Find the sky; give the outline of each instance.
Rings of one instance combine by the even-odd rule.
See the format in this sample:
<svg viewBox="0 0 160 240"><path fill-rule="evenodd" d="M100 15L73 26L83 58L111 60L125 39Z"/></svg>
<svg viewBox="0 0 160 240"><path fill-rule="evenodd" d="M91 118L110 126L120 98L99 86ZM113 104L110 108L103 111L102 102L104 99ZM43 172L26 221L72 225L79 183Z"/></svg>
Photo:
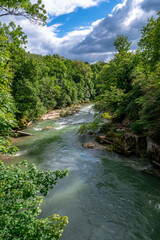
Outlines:
<svg viewBox="0 0 160 240"><path fill-rule="evenodd" d="M17 24L21 25L28 38L27 50L33 53L44 55L49 54L51 55L58 54L70 59L78 59L82 61L93 63L99 61L103 61L108 62L113 57L115 49L113 43L114 40L118 34L123 34L124 36L128 36L128 40L132 41L131 50L135 50L137 47L137 43L141 36L141 28L147 24L147 19L152 16L156 16L157 11L160 11L160 0L42 0L46 9L48 17L46 26L39 26L31 23L26 18L10 16L8 17L2 17L0 20L7 23L13 21ZM37 0L32 0L30 1L34 2Z"/></svg>

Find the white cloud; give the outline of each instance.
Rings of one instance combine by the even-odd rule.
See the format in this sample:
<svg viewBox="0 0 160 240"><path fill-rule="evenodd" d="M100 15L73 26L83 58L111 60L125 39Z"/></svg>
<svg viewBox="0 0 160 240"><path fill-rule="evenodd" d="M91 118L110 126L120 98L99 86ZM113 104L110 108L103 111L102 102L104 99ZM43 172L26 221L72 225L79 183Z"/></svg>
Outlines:
<svg viewBox="0 0 160 240"><path fill-rule="evenodd" d="M139 19L144 18L142 17L146 15L145 14L142 8L141 7L141 3L145 0L134 0L133 2L132 0L131 7L131 8L127 15L128 16L124 18L124 26L126 27L130 26L133 22Z"/></svg>
<svg viewBox="0 0 160 240"><path fill-rule="evenodd" d="M99 2L105 1L108 2L108 0L43 0L43 2L47 11L48 14L58 16L63 14L67 14L73 12L78 7L84 8L85 9L90 7L97 6Z"/></svg>
<svg viewBox="0 0 160 240"><path fill-rule="evenodd" d="M74 59L79 57L73 53L72 52L72 48L76 46L78 42L80 42L84 40L87 35L91 33L96 25L102 21L102 19L100 19L94 22L89 26L87 27L81 26L80 28L70 32L63 37L58 39L57 35L58 29L60 26L60 24L56 24L49 27L43 26L36 26L31 24L26 20L23 19L23 21L21 21L21 24L25 33L27 34L28 38L28 45L27 50L33 53L42 54L42 55L51 54L57 53L68 58Z"/></svg>
<svg viewBox="0 0 160 240"><path fill-rule="evenodd" d="M121 9L126 6L127 0L123 0L123 2L118 4L113 8L112 13L116 12L120 9Z"/></svg>
<svg viewBox="0 0 160 240"><path fill-rule="evenodd" d="M149 0L123 0L122 4L119 4L113 8L112 12L105 18L96 26L94 28L92 32L86 36L86 38L75 46L71 51L76 54L83 57L88 55L89 57L95 55L95 58L99 59L99 54L103 57L103 53L110 52L114 52L114 47L113 42L117 35L118 34L128 36L129 41L132 41L132 50L135 50L137 47L137 42L139 41L141 34L141 28L147 24L147 19L156 14L158 7L159 0L152 0L153 2Z"/></svg>

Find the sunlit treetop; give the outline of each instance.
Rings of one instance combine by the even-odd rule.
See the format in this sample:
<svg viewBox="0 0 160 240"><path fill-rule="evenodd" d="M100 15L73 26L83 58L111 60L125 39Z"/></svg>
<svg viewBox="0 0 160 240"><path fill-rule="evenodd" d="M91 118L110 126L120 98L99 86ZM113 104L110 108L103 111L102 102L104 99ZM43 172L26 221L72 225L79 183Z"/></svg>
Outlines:
<svg viewBox="0 0 160 240"><path fill-rule="evenodd" d="M7 15L22 16L28 19L32 22L38 24L43 24L43 26L46 22L47 17L46 12L47 11L43 8L46 7L43 5L41 0L37 0L37 3L33 4L32 1L28 0L1 0L0 3L0 17L7 16Z"/></svg>
<svg viewBox="0 0 160 240"><path fill-rule="evenodd" d="M117 37L114 41L114 45L116 49L116 52L120 53L124 52L128 52L130 49L131 42L128 42L128 37L121 35L117 35Z"/></svg>

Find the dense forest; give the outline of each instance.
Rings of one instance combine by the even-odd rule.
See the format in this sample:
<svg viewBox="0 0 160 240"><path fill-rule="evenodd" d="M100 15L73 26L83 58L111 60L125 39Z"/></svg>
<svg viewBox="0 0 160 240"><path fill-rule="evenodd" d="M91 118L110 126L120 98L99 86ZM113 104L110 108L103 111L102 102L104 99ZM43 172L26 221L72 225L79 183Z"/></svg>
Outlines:
<svg viewBox="0 0 160 240"><path fill-rule="evenodd" d="M99 113L92 124L86 125L81 128L81 132L96 130L100 128L102 132L107 132L108 127L116 132L115 127L121 127L126 129L134 134L152 138L156 143L160 143L160 138L159 134L160 130L160 13L158 12L156 18L151 18L146 26L142 29L140 41L138 43L138 49L133 52L130 50L131 42L129 42L127 36L118 35L114 42L115 50L115 54L112 60L108 63L102 62L91 64L77 60L70 60L56 54L43 56L30 53L25 50L27 41L27 37L20 26L16 26L13 21L8 25L4 24L0 24L0 152L4 154L15 152L17 150L10 142L10 136L13 136L13 130L26 127L29 122L38 120L43 114L53 109L79 104L91 101L95 101L95 108ZM45 239L59 239L63 228L68 220L55 215L45 220L35 220L39 213L39 204L41 200L36 194L46 195L51 186L57 183L58 178L64 177L68 171L60 172L43 172L36 169L35 166L26 166L27 169L23 172L19 164L18 168L10 167L6 167L1 163L0 167L1 171L0 182L1 186L0 195L0 208L2 208L3 216L0 216L0 229L4 229L0 234L1 239ZM33 21L39 21L46 22L46 17L44 7L39 0L37 5L29 3L30 1L19 1L23 10L21 16L28 17ZM20 211L16 221L23 217L22 225L17 225L16 234L14 228L7 227L14 218L14 213ZM13 0L10 7L7 2L3 1L0 8L8 9L8 15L11 14L10 9L15 9L14 15L18 15L17 8ZM20 192L14 189L19 185L23 186ZM8 195L10 204L6 207L5 202L8 201ZM25 226L25 221L30 221L30 225ZM39 228L43 229L40 236L38 230ZM25 208L30 210L30 212L26 212ZM25 199L22 205L21 199ZM19 199L16 203L15 199ZM25 230L20 233L23 228ZM23 238L25 234L27 238Z"/></svg>

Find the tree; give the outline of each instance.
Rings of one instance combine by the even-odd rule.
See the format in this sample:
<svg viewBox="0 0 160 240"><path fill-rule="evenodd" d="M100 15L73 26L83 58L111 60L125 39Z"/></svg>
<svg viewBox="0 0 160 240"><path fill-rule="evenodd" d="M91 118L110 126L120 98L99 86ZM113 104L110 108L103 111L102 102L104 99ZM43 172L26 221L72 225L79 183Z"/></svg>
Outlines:
<svg viewBox="0 0 160 240"><path fill-rule="evenodd" d="M23 122L24 124L34 119L34 120L44 113L44 108L42 103L39 97L39 88L40 80L43 76L43 68L40 61L40 64L36 59L32 58L28 58L27 55L21 57L21 59L17 62L19 63L15 70L12 87L17 110L16 115L18 121L19 119L19 122L21 126L19 127L24 127Z"/></svg>
<svg viewBox="0 0 160 240"><path fill-rule="evenodd" d="M4 35L0 35L0 152L4 154L13 152L17 149L13 147L12 147L10 143L8 138L11 133L13 128L16 127L16 122L14 114L15 112L15 106L12 94L11 93L11 89L10 87L12 78L12 74L10 71L9 67L10 55L8 50L7 39Z"/></svg>
<svg viewBox="0 0 160 240"><path fill-rule="evenodd" d="M146 76L146 69L143 68L142 64L138 66L135 70L135 78L133 82L133 85L134 89L138 88L141 93L139 97L134 100L138 106L138 116L137 121L132 124L132 127L135 132L142 132L153 137L159 141L160 141L159 133L160 129L160 76L160 63L158 63L158 64L154 66L154 71L148 72Z"/></svg>
<svg viewBox="0 0 160 240"><path fill-rule="evenodd" d="M44 239L49 240L56 240L60 238L62 234L64 228L68 222L68 218L66 216L62 217L56 214L44 219L37 218L41 211L39 207L43 201L43 196L47 195L49 189L52 189L59 179L60 179L67 175L68 171L54 171L56 172L37 170L34 164L28 165L27 160L16 165L5 166L1 161L0 164L0 239L11 240L29 240L33 239L40 240Z"/></svg>
<svg viewBox="0 0 160 240"><path fill-rule="evenodd" d="M32 22L38 24L45 24L47 18L46 14L46 10L44 9L44 5L41 0L37 0L37 3L33 4L32 5L32 1L28 0L7 0L1 0L0 5L0 13L1 11L0 17L6 16L9 15L20 16L24 17L28 19Z"/></svg>
<svg viewBox="0 0 160 240"><path fill-rule="evenodd" d="M146 64L147 64L151 66L151 67L153 71L156 66L156 62L157 64L160 60L160 12L158 12L158 16L155 20L152 16L152 18L148 20L148 24L142 28L142 36L138 44L140 48L142 56L142 60L146 66Z"/></svg>
<svg viewBox="0 0 160 240"><path fill-rule="evenodd" d="M117 37L114 41L114 45L116 49L117 52L120 53L124 52L128 52L130 49L131 42L128 42L128 37L126 37L122 35L117 35Z"/></svg>

